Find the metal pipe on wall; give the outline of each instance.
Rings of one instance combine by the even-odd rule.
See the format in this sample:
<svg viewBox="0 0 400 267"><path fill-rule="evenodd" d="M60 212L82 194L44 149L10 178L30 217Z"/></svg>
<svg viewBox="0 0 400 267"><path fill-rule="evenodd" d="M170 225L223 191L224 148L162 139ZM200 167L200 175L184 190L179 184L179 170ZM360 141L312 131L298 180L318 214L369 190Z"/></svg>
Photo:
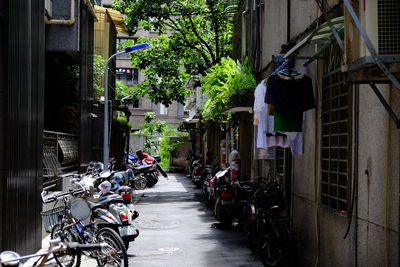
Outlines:
<svg viewBox="0 0 400 267"><path fill-rule="evenodd" d="M291 42L290 41L291 35L291 29L290 25L291 19L291 0L287 0L287 43Z"/></svg>
<svg viewBox="0 0 400 267"><path fill-rule="evenodd" d="M358 156L359 150L359 101L360 97L359 90L359 85L355 85L355 127L354 136L355 134L354 141L354 175L353 179L355 179L354 184L355 188L354 193L354 220L355 225L354 226L354 267L358 267L358 178L359 172L358 168L359 168L358 162L359 158Z"/></svg>

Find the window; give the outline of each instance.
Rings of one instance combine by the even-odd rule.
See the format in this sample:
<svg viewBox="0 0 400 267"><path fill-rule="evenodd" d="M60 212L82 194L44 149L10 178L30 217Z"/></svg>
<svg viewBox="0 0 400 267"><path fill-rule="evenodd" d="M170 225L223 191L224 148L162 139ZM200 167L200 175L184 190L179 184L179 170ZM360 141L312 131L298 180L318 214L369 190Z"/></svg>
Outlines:
<svg viewBox="0 0 400 267"><path fill-rule="evenodd" d="M186 112L185 110L185 106L187 106L181 103L177 103L178 107L177 112L179 114L176 114L180 117L187 116L188 114L187 110Z"/></svg>
<svg viewBox="0 0 400 267"><path fill-rule="evenodd" d="M164 105L160 103L159 106L159 114L162 115L167 115L168 113L168 108Z"/></svg>
<svg viewBox="0 0 400 267"><path fill-rule="evenodd" d="M125 100L124 99L124 103L130 108L139 108L139 99L134 99L130 98Z"/></svg>
<svg viewBox="0 0 400 267"><path fill-rule="evenodd" d="M321 145L321 204L327 207L339 212L348 210L349 189L350 185L351 149L351 109L350 105L351 101L351 86L345 84L343 75L339 72L326 76L323 80L322 98Z"/></svg>
<svg viewBox="0 0 400 267"><path fill-rule="evenodd" d="M130 86L137 84L138 84L138 69L124 68L120 68L116 70L117 77L117 81L118 80L122 81L125 85Z"/></svg>
<svg viewBox="0 0 400 267"><path fill-rule="evenodd" d="M285 176L285 148L277 147L276 150L275 164L276 174L279 176Z"/></svg>

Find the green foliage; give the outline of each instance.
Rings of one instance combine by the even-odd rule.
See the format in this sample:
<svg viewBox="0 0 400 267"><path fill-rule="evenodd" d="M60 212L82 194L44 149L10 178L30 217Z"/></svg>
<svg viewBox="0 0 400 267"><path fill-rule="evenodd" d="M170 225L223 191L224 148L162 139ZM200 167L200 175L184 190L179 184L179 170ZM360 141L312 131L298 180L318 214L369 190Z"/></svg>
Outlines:
<svg viewBox="0 0 400 267"><path fill-rule="evenodd" d="M129 122L126 117L120 116L115 118L114 117L114 121L115 121L117 126L123 128L130 129L132 126L132 122Z"/></svg>
<svg viewBox="0 0 400 267"><path fill-rule="evenodd" d="M161 157L162 159L161 163L160 164L162 168L166 170L170 168L170 160L169 160L171 156L176 155L177 148L186 142L182 141L178 141L173 143L171 143L171 138L169 137L161 137L157 147L157 155Z"/></svg>
<svg viewBox="0 0 400 267"><path fill-rule="evenodd" d="M175 152L177 147L186 142L181 141L177 142L171 144L171 140L170 136L188 136L189 133L179 132L166 122L156 120L155 113L153 112L149 112L145 114L145 122L141 126L142 130L135 132L135 134L140 135L145 135L147 136L144 149L145 152L152 153L151 148L154 143L155 147L156 145L157 155L162 157L162 160L160 164L164 169L169 169L170 165L169 161L171 154Z"/></svg>
<svg viewBox="0 0 400 267"><path fill-rule="evenodd" d="M115 90L115 95L116 99L121 99L125 97L129 97L133 99L137 99L138 98L138 94L135 90L135 88L125 85L122 81L118 80L116 81Z"/></svg>
<svg viewBox="0 0 400 267"><path fill-rule="evenodd" d="M145 80L141 83L132 87L136 95L142 96L150 99L157 104L159 102L168 107L174 100L183 103L186 95L190 94L190 90L185 87L189 74L186 73L185 68L181 68L184 64L180 54L170 52L172 51L174 44L169 36L164 35L157 38L151 39L144 37L140 38L138 42L143 43L145 42L150 43L151 49L147 49L131 54L133 66L138 68L146 76Z"/></svg>
<svg viewBox="0 0 400 267"><path fill-rule="evenodd" d="M104 80L104 71L105 65L107 60L101 56L99 55L94 55L93 58L93 97L99 101L100 97L104 95L104 88L103 84Z"/></svg>
<svg viewBox="0 0 400 267"><path fill-rule="evenodd" d="M153 112L149 112L145 114L145 117L144 122L141 126L140 124L141 130L135 132L135 134L139 135L156 136L188 136L188 133L184 132L179 132L169 124L167 122L163 121L156 120L155 113Z"/></svg>
<svg viewBox="0 0 400 267"><path fill-rule="evenodd" d="M155 113L153 112L148 112L145 114L144 121L145 123L149 123L155 119L156 117Z"/></svg>
<svg viewBox="0 0 400 267"><path fill-rule="evenodd" d="M232 17L225 10L231 0L199 0L195 1L189 0L115 0L114 7L126 14L125 20L129 29L132 34L141 26L148 31L156 31L160 36L150 40L142 39L138 42L150 42L150 48L132 54L132 63L145 74L145 80L143 84L135 86L138 94L149 98L154 102L160 102L167 106L173 101L183 102L185 96L191 92L185 88L188 80L194 82L194 86L200 86L200 77L205 75L207 69L219 62L221 58L230 55L232 49L231 42L232 28Z"/></svg>
<svg viewBox="0 0 400 267"><path fill-rule="evenodd" d="M223 112L225 110L231 107L232 98L239 95L244 95L252 91L256 86L256 82L247 59L246 58L242 65L241 63L230 58L223 58L220 63L211 67L207 74L203 79L203 83L202 92L209 97L205 102L201 111L202 116L205 121L214 120L218 120Z"/></svg>

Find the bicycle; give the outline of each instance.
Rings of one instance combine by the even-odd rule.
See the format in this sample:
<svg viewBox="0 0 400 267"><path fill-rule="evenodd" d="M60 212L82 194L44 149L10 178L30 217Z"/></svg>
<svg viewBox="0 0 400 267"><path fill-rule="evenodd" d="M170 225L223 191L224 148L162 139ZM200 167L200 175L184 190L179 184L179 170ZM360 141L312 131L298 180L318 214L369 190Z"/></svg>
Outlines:
<svg viewBox="0 0 400 267"><path fill-rule="evenodd" d="M42 198L44 203L56 202L63 198L64 205L61 212L60 208L56 208L55 215L57 217L50 220L44 220L46 227L46 222L49 221L53 223L51 226L51 238L59 238L63 241L70 241L77 242L81 244L91 244L99 241L107 243L110 248L99 253L97 251L85 253L86 256L96 259L99 266L128 266L128 259L126 249L120 236L112 229L108 227L100 227L94 223L94 217L106 216L107 211L95 206L90 208L88 202L80 198L74 199L71 203L69 200L69 195L76 196L85 192L78 189L56 195L45 200L42 192ZM56 262L63 267L79 267L81 262L81 255L61 254L55 257ZM88 224L82 222L90 217ZM49 210L47 214L52 214Z"/></svg>
<svg viewBox="0 0 400 267"><path fill-rule="evenodd" d="M252 235L259 237L257 242L259 254L264 266L270 266L293 267L297 266L297 257L294 242L294 234L290 227L290 219L285 217L280 214L284 207L283 200L283 193L281 187L277 182L270 183L266 188L257 190L254 194L255 204L257 215Z"/></svg>
<svg viewBox="0 0 400 267"><path fill-rule="evenodd" d="M22 257L17 253L13 251L5 251L0 254L0 266L6 265L9 266L20 266L18 267L26 266L21 263L22 260L34 258L38 258L31 266L39 267L48 266L58 266L58 262L50 262L54 259L51 257L52 253L54 257L59 254L80 255L81 252L86 251L95 251L107 249L109 248L109 245L105 243L87 244L80 244L76 242L62 242L58 239L50 240L50 246L46 251L28 255Z"/></svg>

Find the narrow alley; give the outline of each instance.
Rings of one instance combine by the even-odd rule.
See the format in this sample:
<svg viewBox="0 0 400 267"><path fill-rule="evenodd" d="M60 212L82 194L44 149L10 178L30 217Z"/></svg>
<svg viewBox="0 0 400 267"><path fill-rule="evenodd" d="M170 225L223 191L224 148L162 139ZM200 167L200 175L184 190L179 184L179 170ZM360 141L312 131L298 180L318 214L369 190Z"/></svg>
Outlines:
<svg viewBox="0 0 400 267"><path fill-rule="evenodd" d="M219 266L247 266L262 266L261 262L256 255L247 247L243 236L240 231L233 229L222 229L213 216L211 210L207 209L205 205L201 200L201 189L195 189L190 180L181 174L169 174L169 180L161 179L154 188L136 192L137 203L136 208L141 215L135 221L140 231L140 235L135 242L132 242L128 251L130 255L129 263L133 266L159 266Z"/></svg>

